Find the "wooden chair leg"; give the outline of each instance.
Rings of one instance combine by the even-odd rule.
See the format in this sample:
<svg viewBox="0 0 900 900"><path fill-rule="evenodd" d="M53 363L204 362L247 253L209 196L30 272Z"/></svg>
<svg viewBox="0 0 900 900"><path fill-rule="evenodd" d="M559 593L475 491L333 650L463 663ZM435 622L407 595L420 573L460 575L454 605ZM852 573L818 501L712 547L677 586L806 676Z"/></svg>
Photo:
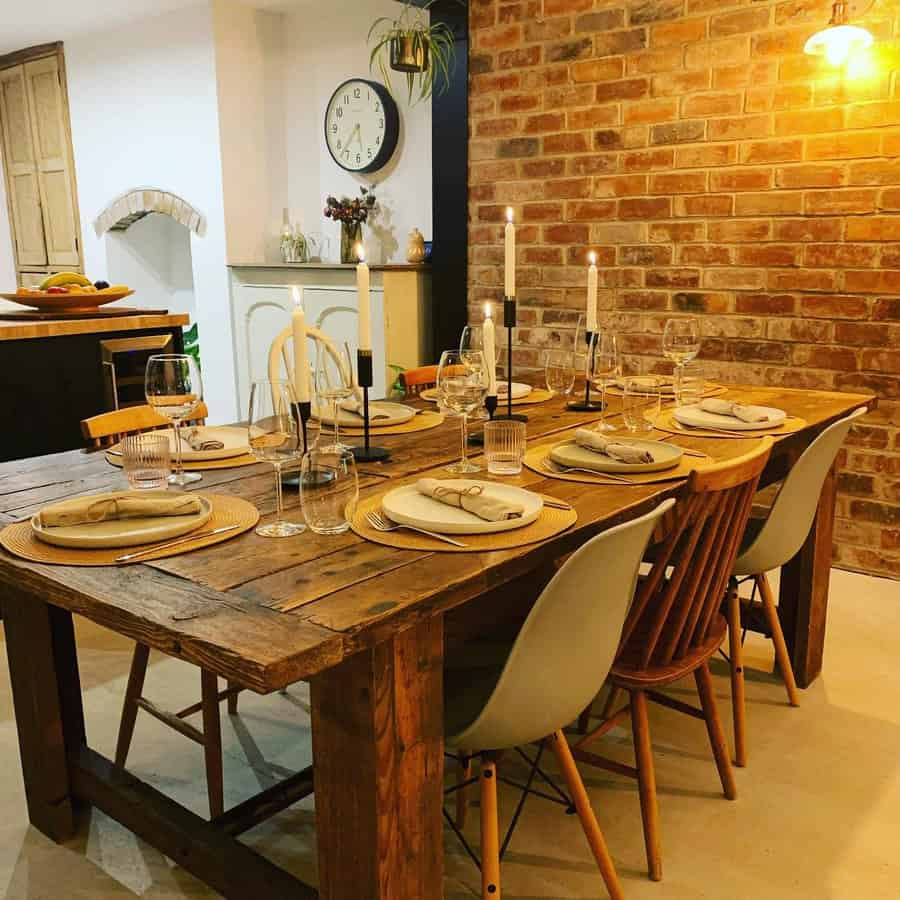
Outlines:
<svg viewBox="0 0 900 900"><path fill-rule="evenodd" d="M647 698L642 691L632 691L630 695L631 717L637 767L641 809L649 876L651 880L659 882L662 878L661 851L660 847L658 807L654 767L649 728Z"/></svg>
<svg viewBox="0 0 900 900"><path fill-rule="evenodd" d="M227 711L229 715L236 715L238 711L238 693L230 694L227 700ZM227 684L228 689L235 689L237 686L234 682L228 681Z"/></svg>
<svg viewBox="0 0 900 900"><path fill-rule="evenodd" d="M740 597L736 589L729 591L727 607L728 615L729 649L729 658L731 682L733 725L735 750L735 765L742 767L747 765L745 699L745 686L742 654Z"/></svg>
<svg viewBox="0 0 900 900"><path fill-rule="evenodd" d="M484 754L481 759L480 771L481 797L481 839L482 881L482 900L495 900L501 896L500 882L499 831L496 766L495 760Z"/></svg>
<svg viewBox="0 0 900 900"><path fill-rule="evenodd" d="M579 716L577 723L577 729L580 734L586 734L590 724L590 720L594 703L596 701L592 700Z"/></svg>
<svg viewBox="0 0 900 900"><path fill-rule="evenodd" d="M465 827L469 803L469 786L460 787L456 792L456 813L455 818L457 827L462 831ZM461 755L460 760L461 781L466 781L471 779L473 769L471 757Z"/></svg>
<svg viewBox="0 0 900 900"><path fill-rule="evenodd" d="M224 812L223 779L223 764L217 676L213 673L201 669L201 695L204 744L208 798L211 818L215 818Z"/></svg>
<svg viewBox="0 0 900 900"><path fill-rule="evenodd" d="M694 673L695 679L705 718L709 738L725 797L730 800L736 799L737 793L723 729L718 715L711 675L709 670L708 663L704 662Z"/></svg>
<svg viewBox="0 0 900 900"><path fill-rule="evenodd" d="M138 710L137 701L142 694L148 663L150 650L148 646L139 643L135 645L125 694L116 747L115 762L117 766L124 768L132 739Z"/></svg>
<svg viewBox="0 0 900 900"><path fill-rule="evenodd" d="M594 813L581 777L574 760L569 746L562 731L558 731L551 737L551 745L558 761L590 847L597 863L610 896L614 900L624 900L624 895L612 860L609 854L605 840Z"/></svg>
<svg viewBox="0 0 900 900"><path fill-rule="evenodd" d="M791 662L773 595L766 576L763 572L755 577L762 601L763 607L772 636L775 649L776 660L786 688L790 705L799 707L799 698L798 691Z"/></svg>
<svg viewBox="0 0 900 900"><path fill-rule="evenodd" d="M610 686L609 692L601 715L602 720L608 720L614 714L616 705L622 692L621 688L614 686Z"/></svg>

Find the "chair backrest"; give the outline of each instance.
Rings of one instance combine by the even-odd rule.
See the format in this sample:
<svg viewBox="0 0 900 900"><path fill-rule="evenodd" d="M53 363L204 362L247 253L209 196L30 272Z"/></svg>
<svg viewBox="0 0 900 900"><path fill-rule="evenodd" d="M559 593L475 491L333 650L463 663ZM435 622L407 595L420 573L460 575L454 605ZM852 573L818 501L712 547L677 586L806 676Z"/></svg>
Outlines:
<svg viewBox="0 0 900 900"><path fill-rule="evenodd" d="M641 580L634 603L625 622L617 664L636 670L676 665L710 639L749 515L760 475L770 455L773 438L765 436L754 449L739 457L693 472L681 492L676 510L662 522L649 573Z"/></svg>
<svg viewBox="0 0 900 900"><path fill-rule="evenodd" d="M654 526L675 501L668 499L649 513L597 535L573 553L542 592L521 629L494 690L476 720L459 737L459 746L475 749L500 749L521 745L547 736L578 716L600 688L607 675L620 640L623 624L633 597L641 560Z"/></svg>
<svg viewBox="0 0 900 900"><path fill-rule="evenodd" d="M291 343L293 334L292 328L289 326L276 336L270 347L268 362L268 377L270 381L289 380L293 382L294 378ZM361 392L356 386L355 374L351 371L347 371L347 364L330 338L318 328L307 326L306 330L307 338L317 343L328 353L339 367L347 381L354 385L355 392L361 396ZM282 374L282 364L286 377ZM311 365L316 364L311 361Z"/></svg>
<svg viewBox="0 0 900 900"><path fill-rule="evenodd" d="M798 552L806 539L814 519L824 481L854 421L866 413L867 408L861 408L825 429L804 451L794 464L780 487L765 523L750 545L743 550L735 563L734 575L744 575L762 573L782 566Z"/></svg>
<svg viewBox="0 0 900 900"><path fill-rule="evenodd" d="M147 404L119 409L94 416L81 421L81 430L89 448L95 449L112 446L122 440L124 436L141 432L171 427L171 421L158 413ZM189 419L184 420L186 425L202 425L209 414L206 405L202 400Z"/></svg>
<svg viewBox="0 0 900 900"><path fill-rule="evenodd" d="M436 387L438 366L433 365L404 370L400 375L400 379L405 391L406 397L411 397L418 396L423 390Z"/></svg>

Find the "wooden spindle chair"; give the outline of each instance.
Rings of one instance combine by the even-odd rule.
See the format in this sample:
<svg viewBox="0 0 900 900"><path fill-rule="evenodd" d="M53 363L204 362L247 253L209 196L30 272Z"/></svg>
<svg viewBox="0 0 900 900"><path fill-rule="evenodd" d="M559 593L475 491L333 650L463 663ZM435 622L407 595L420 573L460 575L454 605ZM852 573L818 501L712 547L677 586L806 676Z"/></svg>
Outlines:
<svg viewBox="0 0 900 900"><path fill-rule="evenodd" d="M221 729L219 702L227 700L228 714L236 714L240 687L229 682L225 690L220 691L216 675L201 668L201 701L176 712L164 710L142 695L149 659L150 647L137 643L133 653L120 722L115 758L116 764L124 769L132 740L138 711L142 710L204 748L209 806L212 819L224 813L224 796ZM119 442L126 435L171 427L171 422L157 413L149 405L124 408L82 420L81 429L91 449L109 447ZM207 415L206 405L201 402L185 424L202 425ZM202 714L202 731L185 720L198 712Z"/></svg>
<svg viewBox="0 0 900 900"><path fill-rule="evenodd" d="M436 387L438 366L430 365L406 370L400 374L400 379L405 391L406 397L411 399L420 395L423 390Z"/></svg>
<svg viewBox="0 0 900 900"><path fill-rule="evenodd" d="M609 680L614 696L607 705L608 718L573 745L576 759L638 779L649 877L660 881L662 872L655 776L647 711L648 699L704 720L725 797L735 799L736 789L722 726L717 711L708 661L721 647L728 625L720 611L750 512L759 478L769 456L773 439L765 437L756 448L743 456L692 473L675 507L658 526L650 571L643 577L625 624L620 646ZM632 768L584 749L630 714L637 766ZM660 692L662 688L692 673L702 705L700 709ZM611 708L621 691L629 693L629 704L616 713Z"/></svg>

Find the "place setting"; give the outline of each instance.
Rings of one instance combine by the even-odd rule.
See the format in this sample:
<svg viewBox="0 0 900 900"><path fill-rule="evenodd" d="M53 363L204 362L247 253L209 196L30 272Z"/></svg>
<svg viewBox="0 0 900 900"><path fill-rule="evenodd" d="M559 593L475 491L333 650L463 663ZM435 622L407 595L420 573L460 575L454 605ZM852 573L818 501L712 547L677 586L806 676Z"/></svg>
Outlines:
<svg viewBox="0 0 900 900"><path fill-rule="evenodd" d="M769 435L786 435L802 430L807 424L805 419L790 415L784 410L772 407L754 405L717 397L704 399L697 403L665 409L653 416L647 413L648 418L657 429L675 434L689 434L693 437L741 438Z"/></svg>

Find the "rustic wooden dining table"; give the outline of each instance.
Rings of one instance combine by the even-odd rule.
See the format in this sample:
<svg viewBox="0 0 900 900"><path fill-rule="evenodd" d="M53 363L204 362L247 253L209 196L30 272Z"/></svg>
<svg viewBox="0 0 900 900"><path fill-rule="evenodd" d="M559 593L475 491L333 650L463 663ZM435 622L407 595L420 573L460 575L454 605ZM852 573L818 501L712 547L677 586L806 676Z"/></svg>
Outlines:
<svg viewBox="0 0 900 900"><path fill-rule="evenodd" d="M336 900L434 900L442 895L442 670L445 641L463 642L489 620L495 606L532 602L522 582L608 526L640 514L677 491L683 482L598 486L552 479L527 469L508 481L566 501L578 512L577 524L550 540L514 549L476 553L404 551L365 541L353 533L274 540L248 533L214 547L143 564L115 567L73 567L32 563L0 551L0 595L29 817L34 827L58 842L74 835L82 808L99 808L227 897L315 897ZM302 883L238 840L236 834L312 790L312 773L305 771L209 823L113 763L87 743L72 617L79 616L260 693L270 693L303 679L310 682L319 889ZM779 608L799 685L808 686L821 671L835 498L834 473L826 480L814 526L804 546L783 572ZM0 464L0 524L27 517L54 500L123 486L123 475L99 453L70 452ZM777 440L762 483L780 481L804 448L824 427L874 399L867 395L733 386L731 396L781 408L808 421L803 430ZM359 466L362 498L434 472L458 455L459 421L454 419L433 430L378 439L392 451L389 462ZM254 502L266 518L274 509L272 469L262 465L204 472L196 490L232 494ZM597 413L571 413L558 399L525 408L529 446L558 441L563 431L599 418ZM677 437L672 441L724 460L744 452L755 439ZM608 415L618 415L618 400L612 397Z"/></svg>

